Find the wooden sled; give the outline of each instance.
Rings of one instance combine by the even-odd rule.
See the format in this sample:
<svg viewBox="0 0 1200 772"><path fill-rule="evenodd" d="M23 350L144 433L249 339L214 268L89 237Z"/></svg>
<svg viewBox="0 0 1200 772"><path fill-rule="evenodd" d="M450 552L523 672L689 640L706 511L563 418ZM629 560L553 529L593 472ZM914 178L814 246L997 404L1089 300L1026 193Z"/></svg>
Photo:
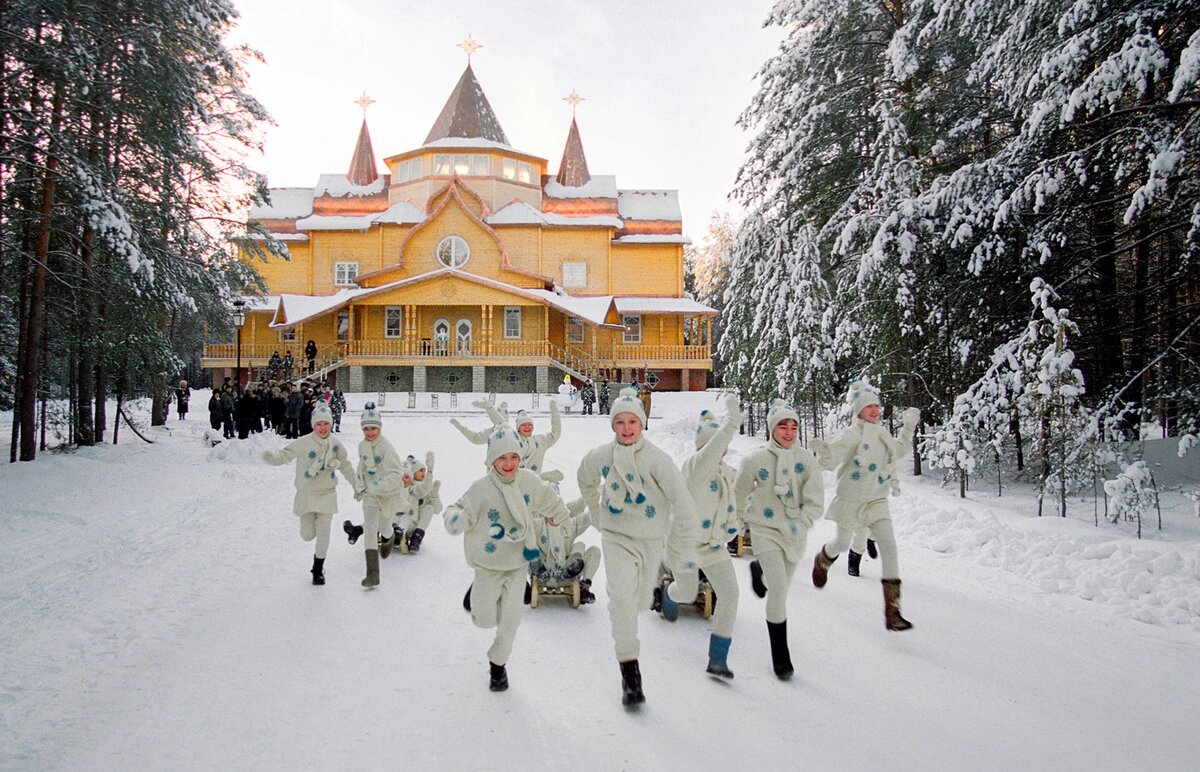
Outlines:
<svg viewBox="0 0 1200 772"><path fill-rule="evenodd" d="M581 585L578 579L567 581L544 584L536 577L530 576L531 587L530 608L537 608L541 599L547 597L566 597L569 601L572 608L578 608L581 604Z"/></svg>

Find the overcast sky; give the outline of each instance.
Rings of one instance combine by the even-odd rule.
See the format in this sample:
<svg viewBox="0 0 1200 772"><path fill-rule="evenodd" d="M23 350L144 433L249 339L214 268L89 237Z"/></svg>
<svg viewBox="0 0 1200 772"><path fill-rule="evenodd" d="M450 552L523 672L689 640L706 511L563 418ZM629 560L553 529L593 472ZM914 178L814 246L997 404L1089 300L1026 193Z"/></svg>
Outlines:
<svg viewBox="0 0 1200 772"><path fill-rule="evenodd" d="M382 158L419 147L465 67L466 55L457 45L469 35L484 46L472 56L472 66L513 148L548 159L550 174L557 173L571 117L571 107L562 101L574 88L585 100L576 113L591 173L616 175L618 187L679 189L685 232L699 241L714 210L736 211L726 199L750 137L734 125L756 89L754 74L777 47L782 32L761 27L772 0L445 0L439 3L392 0L234 0L242 16L233 40L250 44L264 55L267 63L251 68L250 88L277 122L265 132L265 155L252 161L273 187L314 185L320 173L346 173L363 113L354 102L363 91L376 101L366 114L381 173Z"/></svg>

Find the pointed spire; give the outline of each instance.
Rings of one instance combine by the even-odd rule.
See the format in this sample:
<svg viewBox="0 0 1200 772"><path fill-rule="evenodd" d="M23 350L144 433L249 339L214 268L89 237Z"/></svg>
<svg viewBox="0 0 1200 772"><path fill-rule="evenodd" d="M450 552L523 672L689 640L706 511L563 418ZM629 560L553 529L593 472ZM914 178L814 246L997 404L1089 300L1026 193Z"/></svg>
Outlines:
<svg viewBox="0 0 1200 772"><path fill-rule="evenodd" d="M364 106L364 116L354 153L347 176L349 182L355 185L362 186L369 185L379 179L366 119Z"/></svg>
<svg viewBox="0 0 1200 772"><path fill-rule="evenodd" d="M492 141L508 146L508 140L469 63L423 143L427 145L439 140L453 137L462 138L478 138Z"/></svg>
<svg viewBox="0 0 1200 772"><path fill-rule="evenodd" d="M585 185L591 180L577 123L573 117L556 180L559 184L565 187L581 187Z"/></svg>

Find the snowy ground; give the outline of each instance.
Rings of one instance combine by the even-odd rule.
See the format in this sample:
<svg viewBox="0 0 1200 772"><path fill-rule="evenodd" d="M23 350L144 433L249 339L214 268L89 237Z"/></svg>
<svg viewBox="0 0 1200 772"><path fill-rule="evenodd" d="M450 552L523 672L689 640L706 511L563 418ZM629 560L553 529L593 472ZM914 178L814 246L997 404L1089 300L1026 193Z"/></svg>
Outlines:
<svg viewBox="0 0 1200 772"><path fill-rule="evenodd" d="M349 547L336 526L323 589L309 584L311 545L300 541L291 508L291 471L263 465L257 453L283 442L270 436L205 448L202 410L183 423L173 420L150 446L123 432L121 445L44 456L0 470L0 769L234 769L725 769L729 768L922 769L1191 770L1200 754L1194 719L1200 710L1200 534L1189 502L1170 498L1163 532L1138 542L1113 526L1092 527L1089 502L1074 519L1030 517L1028 495L974 493L964 502L929 477L906 479L904 495L893 502L901 553L905 614L917 627L902 635L884 631L877 562L865 562L863 578L849 579L841 559L820 593L800 571L788 599L795 679L783 684L772 675L762 602L751 594L744 559L737 559L743 594L730 662L737 675L729 684L704 676L708 625L687 611L674 626L646 613L641 620L646 706L639 714L622 709L600 574L597 605L575 610L555 600L525 615L509 667L511 689L498 695L486 691L488 632L474 628L459 603L471 576L460 545L435 521L420 555L384 560L382 587L364 592L362 546ZM447 504L482 472L482 453L446 424L448 414L482 427L487 419L471 407L432 413L423 394L418 416L399 404L386 404L385 432L402 452L434 450ZM716 404L713 395L657 395L650 438L682 460L698 408ZM547 460L567 473L564 496L576 495L573 472L586 450L610 437L606 419L566 416L564 437ZM343 485L342 515L360 521L361 509ZM810 537L810 555L834 530L822 522ZM352 412L341 436L351 446L360 435ZM737 437L730 457L744 453L755 441ZM368 395L351 395L352 410Z"/></svg>

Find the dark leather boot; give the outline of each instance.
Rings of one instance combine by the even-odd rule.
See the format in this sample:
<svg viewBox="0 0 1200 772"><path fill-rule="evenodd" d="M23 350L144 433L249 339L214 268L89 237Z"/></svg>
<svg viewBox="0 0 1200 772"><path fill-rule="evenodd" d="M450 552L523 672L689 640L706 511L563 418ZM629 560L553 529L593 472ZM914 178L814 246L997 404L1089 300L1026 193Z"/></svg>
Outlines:
<svg viewBox="0 0 1200 772"><path fill-rule="evenodd" d="M622 704L628 706L645 702L645 698L642 688L638 660L634 659L619 663L622 677Z"/></svg>
<svg viewBox="0 0 1200 772"><path fill-rule="evenodd" d="M759 561L756 559L750 563L750 571L752 588L755 594L760 598L764 598L767 593L767 589L762 579L763 571Z"/></svg>
<svg viewBox="0 0 1200 772"><path fill-rule="evenodd" d="M362 580L361 585L368 588L377 586L380 582L379 567L379 552L376 550L365 550L366 568L366 577Z"/></svg>
<svg viewBox="0 0 1200 772"><path fill-rule="evenodd" d="M777 623L767 622L774 672L782 680L787 680L791 678L794 672L790 657L787 640L787 620Z"/></svg>
<svg viewBox="0 0 1200 772"><path fill-rule="evenodd" d="M824 546L822 546L815 557L812 574L812 580L815 587L819 589L826 585L828 577L828 571L831 565L836 561L836 557L829 557L826 553Z"/></svg>
<svg viewBox="0 0 1200 772"><path fill-rule="evenodd" d="M326 559L314 557L313 565L311 571L313 577L312 582L313 585L325 585L325 577L323 571L323 566Z"/></svg>
<svg viewBox="0 0 1200 772"><path fill-rule="evenodd" d="M902 631L910 629L914 626L902 617L900 609L900 593L901 581L897 579L882 579L882 585L885 603L885 614L886 628L890 631Z"/></svg>
<svg viewBox="0 0 1200 772"><path fill-rule="evenodd" d="M489 662L490 668L490 674L489 689L494 692L505 691L508 687L508 681L505 666Z"/></svg>
<svg viewBox="0 0 1200 772"><path fill-rule="evenodd" d="M863 554L850 550L848 554L848 575L855 577L860 577L860 565Z"/></svg>

